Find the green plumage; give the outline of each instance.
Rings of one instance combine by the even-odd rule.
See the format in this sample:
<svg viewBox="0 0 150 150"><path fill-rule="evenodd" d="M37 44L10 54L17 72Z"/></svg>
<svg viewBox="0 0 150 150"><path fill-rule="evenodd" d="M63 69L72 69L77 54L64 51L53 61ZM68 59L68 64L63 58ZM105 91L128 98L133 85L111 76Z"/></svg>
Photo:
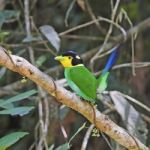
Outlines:
<svg viewBox="0 0 150 150"><path fill-rule="evenodd" d="M65 77L68 83L68 84L71 88L74 91L81 97L90 102L95 103L96 99L96 94L97 92L100 93L104 91L107 87L107 81L109 74L109 72L107 72L101 76L97 79L95 77L84 65L79 65L81 66L77 66L65 68Z"/></svg>
<svg viewBox="0 0 150 150"><path fill-rule="evenodd" d="M100 76L97 80L97 86L98 84L97 88L97 92L99 93L102 93L107 87L107 81L109 74L109 72L107 72L101 75Z"/></svg>
<svg viewBox="0 0 150 150"><path fill-rule="evenodd" d="M99 76L97 80L94 75L83 65L83 61L82 60L77 53L73 51L69 51L60 56L55 57L55 59L61 62L61 63L65 68L65 77L71 89L77 94L84 99L92 103L95 103L96 101L97 93L102 93L107 87L107 81L109 74L109 72L114 64L116 60L118 53L118 52L120 45L117 45L117 46L113 48L113 51L109 57L109 58L100 76Z"/></svg>
<svg viewBox="0 0 150 150"><path fill-rule="evenodd" d="M91 102L94 103L95 103L96 98L97 82L97 81L94 75L85 67L83 66L85 65L81 65L77 66L65 68L65 77L67 80L68 84L71 88L73 90L80 96L86 100Z"/></svg>

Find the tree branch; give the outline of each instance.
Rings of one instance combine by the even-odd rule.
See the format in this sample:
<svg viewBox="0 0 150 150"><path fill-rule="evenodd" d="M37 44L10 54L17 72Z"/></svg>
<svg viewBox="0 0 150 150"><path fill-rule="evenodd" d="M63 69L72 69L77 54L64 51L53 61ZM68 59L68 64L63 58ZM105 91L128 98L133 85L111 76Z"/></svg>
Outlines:
<svg viewBox="0 0 150 150"><path fill-rule="evenodd" d="M2 47L0 45L0 65L4 66L9 69L22 75L27 77L34 82L40 86L44 89L50 94L54 96L57 100L58 101L75 110L81 114L86 118L92 123L95 124L98 129L106 134L117 142L122 145L128 149L133 150L137 150L141 149L144 150L148 150L148 148L137 139L129 134L129 133L109 119L109 117L103 114L98 110L95 107L94 109L96 117L94 121L94 114L93 109L90 104L82 100L77 96L59 85L50 77L42 72L37 68L28 62L28 61L21 57L13 55L9 55L5 52L6 50ZM13 59L13 64L12 62Z"/></svg>

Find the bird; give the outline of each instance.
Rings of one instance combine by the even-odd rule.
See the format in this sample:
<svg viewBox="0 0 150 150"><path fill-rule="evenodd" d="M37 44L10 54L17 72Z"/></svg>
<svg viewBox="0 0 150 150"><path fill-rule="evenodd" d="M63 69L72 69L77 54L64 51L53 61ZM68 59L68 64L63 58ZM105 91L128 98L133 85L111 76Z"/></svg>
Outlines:
<svg viewBox="0 0 150 150"><path fill-rule="evenodd" d="M97 79L94 75L84 64L82 58L74 51L68 51L60 55L55 57L55 60L59 61L64 68L64 75L70 88L79 96L83 99L91 103L91 104L95 104L96 102L97 92L103 92L107 87L107 81L109 74L110 71L112 67L116 61L118 54L118 52L119 46L115 46L117 47L114 47L113 51L110 55L106 64L99 77Z"/></svg>

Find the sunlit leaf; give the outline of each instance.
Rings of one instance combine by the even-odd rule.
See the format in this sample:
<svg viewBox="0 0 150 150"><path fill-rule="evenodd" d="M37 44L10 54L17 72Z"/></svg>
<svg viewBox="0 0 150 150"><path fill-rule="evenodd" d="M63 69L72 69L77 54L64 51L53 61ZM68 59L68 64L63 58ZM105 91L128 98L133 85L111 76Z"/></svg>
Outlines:
<svg viewBox="0 0 150 150"><path fill-rule="evenodd" d="M40 30L43 34L48 40L54 48L58 51L59 51L60 47L60 39L58 34L52 26L46 25L44 25L40 27Z"/></svg>
<svg viewBox="0 0 150 150"><path fill-rule="evenodd" d="M0 139L0 150L4 150L10 146L15 143L21 138L28 134L27 132L15 132L10 134L9 134L1 138Z"/></svg>
<svg viewBox="0 0 150 150"><path fill-rule="evenodd" d="M11 116L18 115L22 116L28 114L32 109L33 111L34 107L28 106L24 106L22 107L17 107L9 109L7 109L0 111L1 116L2 115L7 115L5 114L9 115L13 115Z"/></svg>

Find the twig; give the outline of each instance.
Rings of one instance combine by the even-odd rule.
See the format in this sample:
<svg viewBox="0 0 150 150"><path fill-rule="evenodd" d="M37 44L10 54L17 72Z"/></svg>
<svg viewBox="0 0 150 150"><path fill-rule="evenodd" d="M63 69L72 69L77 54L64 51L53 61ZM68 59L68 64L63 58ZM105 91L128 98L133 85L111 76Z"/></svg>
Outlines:
<svg viewBox="0 0 150 150"><path fill-rule="evenodd" d="M24 9L25 23L26 29L27 37L31 37L31 32L30 25L29 12L29 0L24 0Z"/></svg>
<svg viewBox="0 0 150 150"><path fill-rule="evenodd" d="M110 24L109 29L107 33L106 37L102 46L99 51L100 54L105 48L105 46L112 32L113 26L115 24L111 23ZM114 8L115 9L112 9L111 22L115 22L114 21L116 15L116 12L120 2L120 0L117 0ZM111 6L112 8L113 8L113 6ZM111 3L112 5L112 2Z"/></svg>
<svg viewBox="0 0 150 150"><path fill-rule="evenodd" d="M66 38L73 39L84 40L97 41L102 41L105 39L102 37L90 36L76 35L64 35L61 37Z"/></svg>
<svg viewBox="0 0 150 150"><path fill-rule="evenodd" d="M30 38L32 36L31 33L30 19L29 12L30 12L29 7L29 0L24 0L24 10L25 22L26 30L27 38ZM29 45L28 44L28 48L30 59L33 65L34 64L35 65L34 51L33 50L31 46Z"/></svg>
<svg viewBox="0 0 150 150"><path fill-rule="evenodd" d="M66 13L65 18L65 24L68 28L68 22L69 14L71 11L76 1L77 0L73 0L70 5Z"/></svg>
<svg viewBox="0 0 150 150"><path fill-rule="evenodd" d="M82 143L81 150L86 150L87 145L92 131L95 125L93 124L92 123L86 132L85 137L84 135L84 139Z"/></svg>
<svg viewBox="0 0 150 150"><path fill-rule="evenodd" d="M150 117L145 115L146 114L141 114L141 118L142 116L143 118L146 122L150 124Z"/></svg>
<svg viewBox="0 0 150 150"><path fill-rule="evenodd" d="M135 67L134 62L135 64L135 57L134 59L135 55L134 44L134 34L138 34L136 33L132 34L131 35L131 51L132 57L131 55L132 69L132 73L134 77L136 75L135 71ZM126 11L122 8L119 15L118 15L116 20L119 20L119 17L123 15L125 16L125 18L129 24L131 29L132 27L133 29L133 25Z"/></svg>
<svg viewBox="0 0 150 150"><path fill-rule="evenodd" d="M38 86L39 95L40 93L38 104L39 108L38 106L39 114L39 120L40 124L39 129L39 142L37 144L37 149L40 149L43 145L45 149L48 150L48 146L47 144L46 137L48 132L49 120L49 105L47 99L47 97L45 91L44 91L39 87Z"/></svg>
<svg viewBox="0 0 150 150"><path fill-rule="evenodd" d="M75 27L61 33L59 33L59 36L61 36L69 33L74 31L88 26L93 24L94 23L98 21L102 21L106 22L111 23L115 26L122 32L124 38L125 36L126 38L126 33L124 29L118 24L117 24L114 22L113 22L110 20L106 18L102 17L97 17L99 18L92 21L88 22L84 24L79 25Z"/></svg>
<svg viewBox="0 0 150 150"><path fill-rule="evenodd" d="M32 17L30 17L31 19L32 26L35 30L38 35L41 35L40 32L36 26ZM49 47L47 43L45 42L42 44L50 51L52 55L56 56L56 53L50 48Z"/></svg>
<svg viewBox="0 0 150 150"><path fill-rule="evenodd" d="M103 138L106 142L110 149L110 150L114 150L113 149L110 143L105 134L101 132L101 134Z"/></svg>
<svg viewBox="0 0 150 150"><path fill-rule="evenodd" d="M37 0L32 0L32 4L31 4L30 8L31 12L35 7L37 2Z"/></svg>
<svg viewBox="0 0 150 150"><path fill-rule="evenodd" d="M124 38L124 42L126 39L126 32L120 25L116 23L111 21L112 20L110 20L106 18L100 17L98 18L102 20L100 21L104 21L112 24L115 26L121 31ZM92 57L91 61L92 67L94 62L94 61L99 58L103 56L102 55L98 55L102 52L100 50L93 56L95 57ZM110 51L112 51L111 49ZM121 42L122 42L122 41L121 40ZM103 45L102 46L103 48Z"/></svg>
<svg viewBox="0 0 150 150"><path fill-rule="evenodd" d="M150 66L150 62L135 62L134 64L135 68L149 67ZM111 69L117 69L127 67L132 67L132 63L125 63L123 64L116 65Z"/></svg>
<svg viewBox="0 0 150 150"><path fill-rule="evenodd" d="M139 101L133 98L128 95L124 94L120 92L117 92L127 99L132 102L144 109L149 112L150 112L150 108L145 105Z"/></svg>
<svg viewBox="0 0 150 150"><path fill-rule="evenodd" d="M90 136L95 125L93 124L92 123L86 132L86 134L85 135L82 143L81 150L86 150L86 149ZM113 109L115 108L111 109L108 109L103 112L103 114L108 114L116 109Z"/></svg>
<svg viewBox="0 0 150 150"><path fill-rule="evenodd" d="M59 36L61 36L69 33L77 30L91 25L96 22L100 20L101 19L96 19L92 21L90 21L88 22L77 26L67 30L63 32L59 33Z"/></svg>
<svg viewBox="0 0 150 150"><path fill-rule="evenodd" d="M28 49L30 60L33 65L37 65L35 63L34 51L32 47L30 46L29 45Z"/></svg>
<svg viewBox="0 0 150 150"><path fill-rule="evenodd" d="M102 46L101 46L99 50L92 59L91 62L93 67L93 64L96 59L99 54L100 56L100 54L105 48L111 34L113 29L113 25L115 24L116 25L118 24L113 20L115 20L116 12L120 2L120 0L117 0L115 4L114 9L112 11L111 20L109 28L104 41ZM126 38L126 33L122 34L125 35ZM111 6L112 8L114 7L112 6ZM112 2L111 3L112 5Z"/></svg>
<svg viewBox="0 0 150 150"><path fill-rule="evenodd" d="M85 6L87 10L87 11L89 14L92 20L96 20L96 18L95 14L94 14L90 5L88 1L89 0L84 0ZM97 20L95 23L95 24L98 29L104 34L107 32L103 29L102 28L99 22Z"/></svg>

